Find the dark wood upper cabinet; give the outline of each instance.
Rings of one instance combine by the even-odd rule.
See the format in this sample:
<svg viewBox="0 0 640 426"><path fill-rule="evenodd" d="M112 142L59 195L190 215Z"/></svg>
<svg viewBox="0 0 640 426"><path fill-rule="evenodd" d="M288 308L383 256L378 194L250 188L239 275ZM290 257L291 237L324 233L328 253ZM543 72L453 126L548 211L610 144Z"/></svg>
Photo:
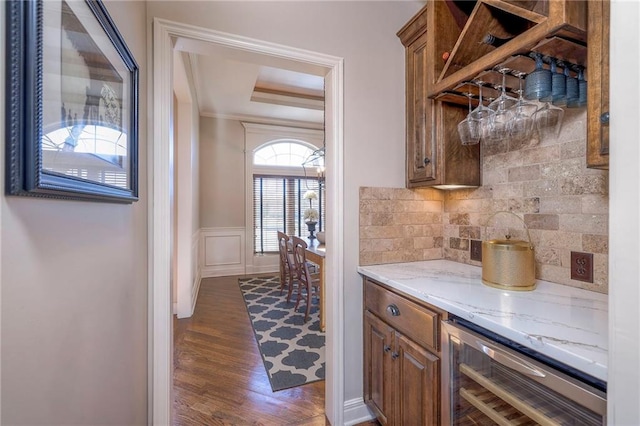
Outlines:
<svg viewBox="0 0 640 426"><path fill-rule="evenodd" d="M462 146L455 127L467 114L467 107L446 103L430 98L429 94L434 84L434 56L433 41L437 27L431 25L427 18L431 17L427 6L420 13L399 31L398 35L405 46L406 66L406 161L407 165L406 184L409 188L423 186L440 186L451 185L473 187L480 185L480 153L479 146ZM447 17L453 23L452 15L444 15L440 21L443 25ZM449 122L455 122L452 127Z"/></svg>
<svg viewBox="0 0 640 426"><path fill-rule="evenodd" d="M590 65L587 71L588 90L587 109L587 167L608 169L609 165L609 43L610 21L610 0L600 0L589 2L588 7L588 60Z"/></svg>
<svg viewBox="0 0 640 426"><path fill-rule="evenodd" d="M527 74L536 68L531 53L537 53L586 69L588 85L588 167L608 168L608 64L609 0L481 0L475 1L446 0L428 2L397 34L405 47L406 59L406 133L407 187L430 186L481 186L480 146L461 146L455 126L466 116L468 108L468 83L477 79L492 79L491 71L500 64ZM486 44L481 41L489 34L507 41L497 46ZM507 79L508 90L517 90L518 78ZM492 89L488 88L484 95L490 99Z"/></svg>

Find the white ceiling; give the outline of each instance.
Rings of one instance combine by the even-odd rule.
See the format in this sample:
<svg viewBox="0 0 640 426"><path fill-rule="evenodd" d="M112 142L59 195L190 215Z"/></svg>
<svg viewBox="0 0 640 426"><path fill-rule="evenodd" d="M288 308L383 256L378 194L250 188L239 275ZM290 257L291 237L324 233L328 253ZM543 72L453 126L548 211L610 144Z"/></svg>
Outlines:
<svg viewBox="0 0 640 426"><path fill-rule="evenodd" d="M184 63L187 76L193 83L201 116L314 128L323 128L324 120L324 76L327 70L322 67L261 54L180 37L175 44L175 49L181 52Z"/></svg>

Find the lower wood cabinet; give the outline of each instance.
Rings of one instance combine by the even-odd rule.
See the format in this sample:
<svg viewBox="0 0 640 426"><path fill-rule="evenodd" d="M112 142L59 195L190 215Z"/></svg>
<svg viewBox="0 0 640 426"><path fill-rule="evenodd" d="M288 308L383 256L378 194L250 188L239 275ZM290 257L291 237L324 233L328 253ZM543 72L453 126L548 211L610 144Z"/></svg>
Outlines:
<svg viewBox="0 0 640 426"><path fill-rule="evenodd" d="M364 399L383 425L438 425L440 416L440 391L439 324L442 314L397 294L373 281L365 278L364 347Z"/></svg>

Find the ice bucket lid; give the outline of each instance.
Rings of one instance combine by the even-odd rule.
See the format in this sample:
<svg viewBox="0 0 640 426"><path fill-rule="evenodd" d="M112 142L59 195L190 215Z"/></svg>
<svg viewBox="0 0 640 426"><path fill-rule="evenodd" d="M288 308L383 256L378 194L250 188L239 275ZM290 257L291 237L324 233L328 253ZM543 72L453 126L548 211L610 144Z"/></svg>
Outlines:
<svg viewBox="0 0 640 426"><path fill-rule="evenodd" d="M490 245L490 248L500 250L506 250L523 251L532 250L533 248L529 242L521 240L498 239L490 240L485 242Z"/></svg>

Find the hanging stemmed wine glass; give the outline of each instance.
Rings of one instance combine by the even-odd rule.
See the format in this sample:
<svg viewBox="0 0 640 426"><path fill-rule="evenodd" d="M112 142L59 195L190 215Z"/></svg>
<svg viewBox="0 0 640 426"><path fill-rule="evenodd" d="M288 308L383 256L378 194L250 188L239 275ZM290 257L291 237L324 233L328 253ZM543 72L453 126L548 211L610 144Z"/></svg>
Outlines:
<svg viewBox="0 0 640 426"><path fill-rule="evenodd" d="M509 123L508 130L510 139L517 142L521 142L531 138L534 126L534 117L539 105L532 102L527 101L523 96L524 91L522 87L523 77L527 73L520 71L514 71L512 72L519 80L519 88L517 92L519 96L515 105L510 109L511 115L509 119Z"/></svg>
<svg viewBox="0 0 640 426"><path fill-rule="evenodd" d="M548 138L556 139L559 135L562 123L564 112L562 108L553 105L552 100L552 87L550 87L549 96L540 98L548 100L543 103L542 107L537 110L535 114L535 124L540 140L550 139ZM549 71L550 79L551 77L551 71ZM565 94L566 92L566 86L565 88Z"/></svg>
<svg viewBox="0 0 640 426"><path fill-rule="evenodd" d="M472 111L471 98L473 94L467 91L466 95L468 98L469 111L466 118L458 124L457 128L462 145L473 145L479 143L482 133L481 121L478 120L472 117Z"/></svg>
<svg viewBox="0 0 640 426"><path fill-rule="evenodd" d="M527 75L525 82L525 89L524 98L532 100L538 100L544 104L539 108L535 114L535 124L540 140L545 139L550 137L557 138L562 124L562 120L564 112L561 108L557 107L552 104L552 71L543 67L543 59L542 55L538 53L533 54L536 64L536 69Z"/></svg>
<svg viewBox="0 0 640 426"><path fill-rule="evenodd" d="M563 120L564 110L555 106L551 102L546 102L535 114L535 123L539 136L541 140L549 138L556 139L559 135Z"/></svg>
<svg viewBox="0 0 640 426"><path fill-rule="evenodd" d="M489 127L489 122L492 115L495 112L483 104L482 86L486 83L478 79L473 81L479 88L479 103L477 107L470 113L471 117L476 120L480 123L481 137L485 137L487 131Z"/></svg>
<svg viewBox="0 0 640 426"><path fill-rule="evenodd" d="M502 79L501 92L498 98L493 101L488 107L494 111L489 121L489 127L487 135L489 141L496 142L507 139L508 133L508 127L510 116L511 116L510 109L518 100L506 94L506 75L511 69L504 67L500 67L495 70L502 74Z"/></svg>

